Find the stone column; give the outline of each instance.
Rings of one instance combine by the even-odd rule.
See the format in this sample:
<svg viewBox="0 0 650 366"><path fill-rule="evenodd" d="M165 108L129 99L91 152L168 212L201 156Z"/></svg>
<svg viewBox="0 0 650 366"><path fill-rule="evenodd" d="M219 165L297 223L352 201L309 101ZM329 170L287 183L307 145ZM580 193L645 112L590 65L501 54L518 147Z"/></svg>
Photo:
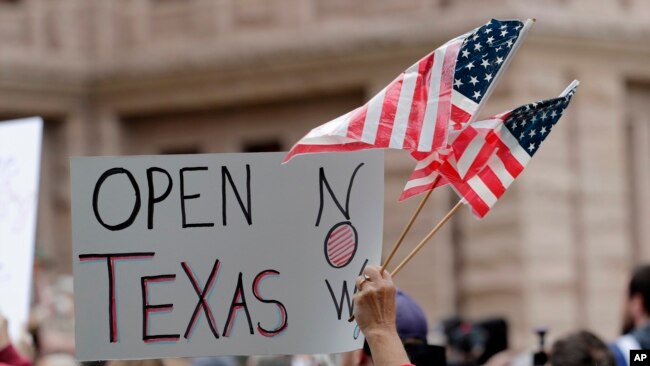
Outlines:
<svg viewBox="0 0 650 366"><path fill-rule="evenodd" d="M109 107L101 106L95 111L95 115L99 138L99 150L97 153L100 155L120 155L122 152L122 145L121 145L123 137L122 130L122 123L116 112Z"/></svg>

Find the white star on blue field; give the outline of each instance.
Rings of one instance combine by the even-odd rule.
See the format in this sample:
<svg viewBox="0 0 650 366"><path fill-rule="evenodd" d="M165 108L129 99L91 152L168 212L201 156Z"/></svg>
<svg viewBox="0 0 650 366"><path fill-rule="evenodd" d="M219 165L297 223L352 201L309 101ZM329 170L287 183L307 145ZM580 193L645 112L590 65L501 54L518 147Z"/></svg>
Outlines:
<svg viewBox="0 0 650 366"><path fill-rule="evenodd" d="M457 57L454 79L454 90L477 103L485 96L486 91L492 82L511 51L523 27L523 23L517 20L499 21L494 19L476 30L465 39Z"/></svg>
<svg viewBox="0 0 650 366"><path fill-rule="evenodd" d="M542 101L529 104L516 108L508 117L504 122L505 126L518 141L522 148L532 157L540 146L542 141L547 137L553 127L561 117L564 111L570 103L571 98L575 92L575 88L566 96Z"/></svg>

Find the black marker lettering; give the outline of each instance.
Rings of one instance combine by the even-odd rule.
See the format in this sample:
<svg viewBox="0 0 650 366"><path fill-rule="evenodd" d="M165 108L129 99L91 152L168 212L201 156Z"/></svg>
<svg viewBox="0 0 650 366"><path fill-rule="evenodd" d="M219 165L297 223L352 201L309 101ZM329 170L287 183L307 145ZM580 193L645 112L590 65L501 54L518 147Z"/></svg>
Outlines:
<svg viewBox="0 0 650 366"><path fill-rule="evenodd" d="M341 294L341 299L337 302L336 296L327 278L325 281L337 312L337 316L340 321L342 318L342 314L343 310L344 300L346 301L349 313L349 318L353 313L353 303L351 302L347 284L347 281L343 281L343 284Z"/></svg>
<svg viewBox="0 0 650 366"><path fill-rule="evenodd" d="M235 195L241 209L247 221L248 225L252 225L251 196L251 184L250 165L246 163L246 172L247 176L246 181L246 196L247 202L245 208L241 197L235 185L231 175L226 166L222 166L222 218L223 226L227 226L227 217L226 186L226 179L227 179Z"/></svg>
<svg viewBox="0 0 650 366"><path fill-rule="evenodd" d="M172 187L172 179L170 175L166 170L156 167L152 167L147 170L148 194L148 226L147 226L149 230L153 229L153 225L154 207L155 203L160 202L167 198L171 191ZM167 186L164 193L156 198L154 192L153 172L163 173L167 178Z"/></svg>
<svg viewBox="0 0 650 366"><path fill-rule="evenodd" d="M263 303L274 304L277 306L281 316L280 324L274 330L267 330L261 326L260 322L257 323L257 329L260 334L266 337L272 337L282 333L286 329L288 324L287 320L288 318L286 308L280 301L263 299L259 292L259 285L264 278L273 275L279 276L281 272L270 269L260 272L254 279L252 287L255 298Z"/></svg>
<svg viewBox="0 0 650 366"><path fill-rule="evenodd" d="M134 253L123 253L101 254L85 254L79 255L79 259L83 262L85 261L106 260L108 270L109 292L108 297L109 329L110 329L109 334L110 343L114 343L118 341L118 332L117 311L115 301L116 297L115 274L115 261L119 260L135 259L152 258L156 254L152 252L136 252Z"/></svg>
<svg viewBox="0 0 650 366"><path fill-rule="evenodd" d="M98 222L107 229L112 231L116 231L124 229L130 226L135 221L141 205L140 193L138 185L133 175L127 170L123 168L114 168L108 170L102 174L96 183L94 188L92 205L94 214ZM102 185L107 178L116 174L125 174L128 178L134 190L135 198L134 206L130 216L122 223L115 225L110 225L104 222L100 217L98 204L99 198L99 191Z"/></svg>
<svg viewBox="0 0 650 366"><path fill-rule="evenodd" d="M341 297L339 301L337 301L336 296L327 278L325 281L337 312L338 319L341 320L342 316L344 301L346 302L349 313L348 317L352 316L354 308L354 305L350 298L347 282L348 281L344 281L342 286ZM366 259L363 264L359 273L360 276L368 263L368 259ZM359 290L354 286L353 295Z"/></svg>
<svg viewBox="0 0 650 366"><path fill-rule="evenodd" d="M151 305L148 301L148 284L151 282L165 282L174 281L176 276L175 274L165 274L167 275L147 276L141 277L142 300L143 322L143 334L142 338L144 342L148 343L168 341L176 341L180 338L180 334L168 334L152 335L148 334L149 313L158 312L173 311L173 304L161 304Z"/></svg>
<svg viewBox="0 0 650 366"><path fill-rule="evenodd" d="M250 314L246 302L242 282L242 272L240 272L238 278L237 286L233 298L230 308L223 335L225 337L229 337L231 333L234 322L234 318L236 317L238 311L242 308L244 309L247 318L249 329L250 334L254 334L254 330Z"/></svg>
<svg viewBox="0 0 650 366"><path fill-rule="evenodd" d="M360 163L355 169L350 179L347 191L345 206L345 208L342 207L339 201L336 197L325 175L324 168L321 167L319 170L319 200L320 198L319 210L315 226L319 226L324 206L324 195L323 186L325 186L337 207L348 221L349 219L350 221L349 204L352 186L356 175L358 171L365 163Z"/></svg>
<svg viewBox="0 0 650 366"><path fill-rule="evenodd" d="M199 286L198 280L194 276L192 270L186 262L182 262L181 264L193 287L199 299L185 332L184 336L187 340L190 336L190 335L202 308L206 316L209 327L215 338L219 339L219 335L214 318L206 298L210 291L218 275L220 264L218 258L215 262L202 291Z"/></svg>
<svg viewBox="0 0 650 366"><path fill-rule="evenodd" d="M182 224L182 228L195 227L213 227L215 223L187 223L186 217L185 200L195 199L200 197L200 194L185 195L184 178L184 173L190 171L203 171L209 169L206 167L187 167L180 169L179 175L180 173L180 188L181 202Z"/></svg>

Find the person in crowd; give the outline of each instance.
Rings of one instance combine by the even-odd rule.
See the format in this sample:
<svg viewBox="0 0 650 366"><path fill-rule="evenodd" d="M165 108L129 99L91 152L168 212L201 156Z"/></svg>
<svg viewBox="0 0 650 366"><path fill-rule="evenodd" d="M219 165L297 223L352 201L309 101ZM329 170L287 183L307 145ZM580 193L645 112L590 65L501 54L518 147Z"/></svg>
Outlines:
<svg viewBox="0 0 650 366"><path fill-rule="evenodd" d="M610 346L618 366L630 366L629 351L633 349L650 349L650 265L644 265L635 269L629 284L624 309L623 336L620 337Z"/></svg>
<svg viewBox="0 0 650 366"><path fill-rule="evenodd" d="M32 362L27 358L20 355L14 347L11 342L8 330L8 320L0 313L0 366L32 366Z"/></svg>
<svg viewBox="0 0 650 366"><path fill-rule="evenodd" d="M357 279L356 284L358 291L354 296L354 314L358 325L366 338L372 357L371 361L369 358L356 360L358 365L392 366L411 365L397 328L397 303L396 298L397 290L388 271L382 272L380 266L367 266L364 270L362 275ZM351 361L348 355L344 361Z"/></svg>
<svg viewBox="0 0 650 366"><path fill-rule="evenodd" d="M615 366L614 356L608 347L600 338L589 332L583 330L568 335L556 341L552 348L550 356L550 362L552 366L591 366L595 365L602 366Z"/></svg>
<svg viewBox="0 0 650 366"><path fill-rule="evenodd" d="M428 323L424 312L417 302L400 289L396 289L396 326L398 335L406 351L408 357L412 363L416 365L445 364L445 351L444 347L427 345ZM353 351L342 355L344 366L351 365L372 365L371 353L367 342L362 350Z"/></svg>

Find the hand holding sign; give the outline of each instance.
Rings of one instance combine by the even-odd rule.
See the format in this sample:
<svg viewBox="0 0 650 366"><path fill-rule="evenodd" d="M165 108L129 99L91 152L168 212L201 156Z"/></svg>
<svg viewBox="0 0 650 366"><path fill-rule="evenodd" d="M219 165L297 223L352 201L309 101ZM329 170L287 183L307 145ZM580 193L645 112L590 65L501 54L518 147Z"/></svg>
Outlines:
<svg viewBox="0 0 650 366"><path fill-rule="evenodd" d="M396 323L396 288L389 273L376 266L367 266L363 272L363 276L357 279L357 286L359 290L354 296L355 310L355 315L358 324L366 338L372 352L374 364L379 365L405 365L410 363L398 334Z"/></svg>

